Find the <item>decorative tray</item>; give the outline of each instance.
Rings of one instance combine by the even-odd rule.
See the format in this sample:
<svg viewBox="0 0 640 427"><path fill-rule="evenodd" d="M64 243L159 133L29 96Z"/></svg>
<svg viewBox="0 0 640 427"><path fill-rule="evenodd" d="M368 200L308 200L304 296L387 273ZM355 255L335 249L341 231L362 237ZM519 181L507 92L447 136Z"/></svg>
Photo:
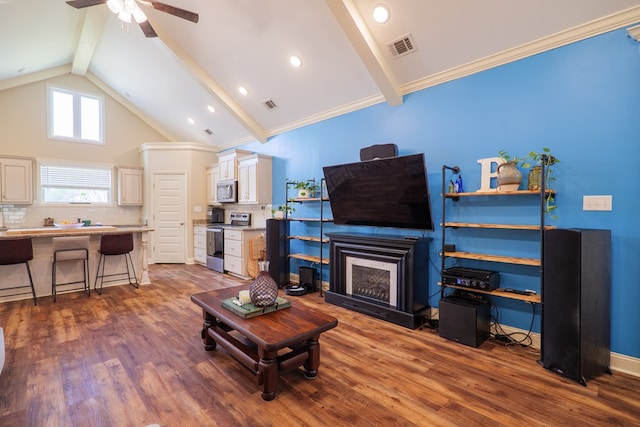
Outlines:
<svg viewBox="0 0 640 427"><path fill-rule="evenodd" d="M81 222L79 223L64 223L66 224L60 223L54 223L54 226L58 228L67 229L71 229L83 227L85 225Z"/></svg>

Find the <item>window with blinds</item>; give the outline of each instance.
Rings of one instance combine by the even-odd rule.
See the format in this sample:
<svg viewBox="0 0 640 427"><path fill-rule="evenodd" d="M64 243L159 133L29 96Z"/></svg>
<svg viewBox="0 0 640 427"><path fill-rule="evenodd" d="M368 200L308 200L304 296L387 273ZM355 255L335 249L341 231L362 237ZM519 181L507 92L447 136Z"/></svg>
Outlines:
<svg viewBox="0 0 640 427"><path fill-rule="evenodd" d="M112 167L97 167L66 165L40 164L40 171L41 197L43 203L87 203L106 204L111 203L112 183Z"/></svg>

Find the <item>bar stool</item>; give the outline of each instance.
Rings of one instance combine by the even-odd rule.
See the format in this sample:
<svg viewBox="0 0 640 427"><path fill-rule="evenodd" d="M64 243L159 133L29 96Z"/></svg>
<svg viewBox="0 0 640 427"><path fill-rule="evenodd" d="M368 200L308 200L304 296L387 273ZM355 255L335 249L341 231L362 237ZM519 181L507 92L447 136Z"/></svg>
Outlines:
<svg viewBox="0 0 640 427"><path fill-rule="evenodd" d="M127 275L128 283L135 288L139 287L132 259L130 254L133 249L133 233L127 233L125 234L112 234L102 235L99 250L100 256L94 285L94 289L99 295L102 292L103 282L111 282L125 279L123 277L107 280L103 280L106 277ZM126 272L106 274L104 273L107 256L124 256L126 268ZM100 279L100 290L97 286L98 279ZM133 275L133 282L132 280L131 271ZM99 269L102 265L102 271Z"/></svg>
<svg viewBox="0 0 640 427"><path fill-rule="evenodd" d="M82 283L83 287L67 288L60 292L69 292L82 289L90 297L89 251L89 236L73 236L69 237L53 237L52 286L52 293L53 301L56 301L57 288L60 286L71 285ZM81 260L83 264L83 280L79 280L61 283L57 283L57 265L61 262L69 262L73 260L76 264Z"/></svg>
<svg viewBox="0 0 640 427"><path fill-rule="evenodd" d="M36 295L29 264L29 261L33 259L33 250L31 238L6 239L0 240L0 265L7 265L24 264L26 267L29 279L30 285L21 285L10 287L0 289L0 291L12 291L20 289L30 288L33 297L34 305L37 305ZM30 293L28 291L1 295L4 296L26 295Z"/></svg>

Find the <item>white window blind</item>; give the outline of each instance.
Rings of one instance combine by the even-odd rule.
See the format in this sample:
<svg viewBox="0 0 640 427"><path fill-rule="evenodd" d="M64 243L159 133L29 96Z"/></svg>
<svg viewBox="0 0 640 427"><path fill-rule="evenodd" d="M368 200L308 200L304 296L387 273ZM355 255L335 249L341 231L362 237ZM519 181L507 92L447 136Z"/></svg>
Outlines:
<svg viewBox="0 0 640 427"><path fill-rule="evenodd" d="M48 203L110 203L111 199L112 175L112 167L93 167L41 164L40 171L40 180L43 202Z"/></svg>

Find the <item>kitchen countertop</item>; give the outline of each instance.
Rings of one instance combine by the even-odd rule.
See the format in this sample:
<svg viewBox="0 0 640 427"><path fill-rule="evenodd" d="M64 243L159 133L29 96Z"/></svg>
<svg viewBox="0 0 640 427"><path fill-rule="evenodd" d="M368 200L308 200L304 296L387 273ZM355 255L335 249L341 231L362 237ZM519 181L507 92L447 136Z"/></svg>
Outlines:
<svg viewBox="0 0 640 427"><path fill-rule="evenodd" d="M154 230L144 225L123 225L101 226L92 226L73 228L46 227L15 229L10 229L0 232L0 239L7 239L29 237L35 238L44 237L77 236L80 235L96 235L131 232L146 232Z"/></svg>

